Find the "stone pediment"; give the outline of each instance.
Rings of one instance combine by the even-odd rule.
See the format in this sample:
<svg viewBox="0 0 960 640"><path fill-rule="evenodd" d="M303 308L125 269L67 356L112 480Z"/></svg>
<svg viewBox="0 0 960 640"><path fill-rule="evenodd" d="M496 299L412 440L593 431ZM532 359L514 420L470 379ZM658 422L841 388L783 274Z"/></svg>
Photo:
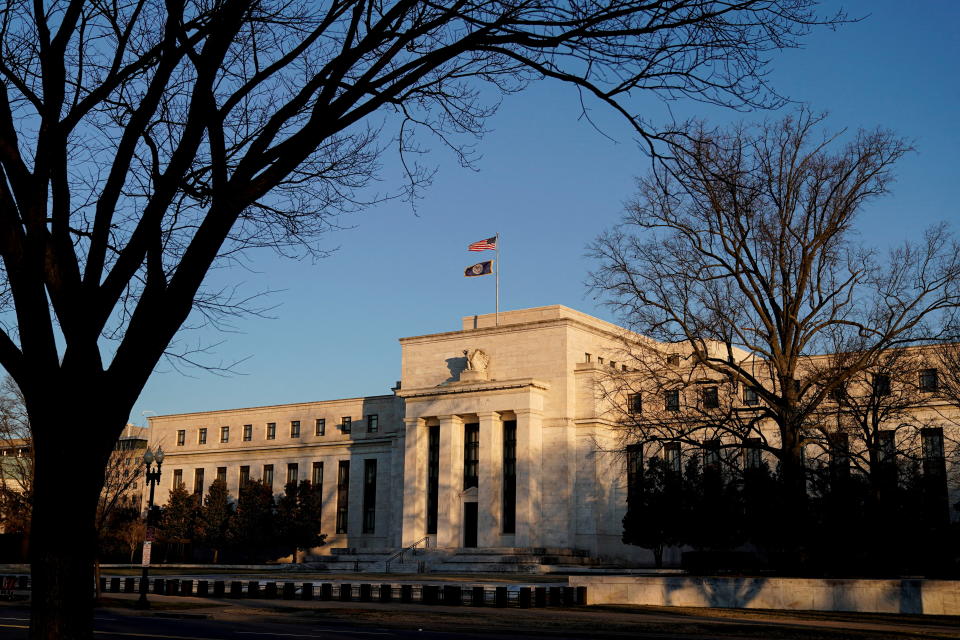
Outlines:
<svg viewBox="0 0 960 640"><path fill-rule="evenodd" d="M403 398L416 398L471 393L495 392L507 390L528 389L543 391L549 390L550 384L544 381L532 378L524 378L509 380L483 380L471 382L463 381L449 383L436 387L430 387L398 390L396 396Z"/></svg>

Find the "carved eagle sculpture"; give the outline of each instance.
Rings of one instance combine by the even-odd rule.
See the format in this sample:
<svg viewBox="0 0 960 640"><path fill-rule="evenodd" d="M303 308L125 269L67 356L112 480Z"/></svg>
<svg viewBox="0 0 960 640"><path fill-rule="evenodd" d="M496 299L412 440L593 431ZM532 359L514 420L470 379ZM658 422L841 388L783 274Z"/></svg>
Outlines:
<svg viewBox="0 0 960 640"><path fill-rule="evenodd" d="M466 369L473 371L486 371L490 360L489 356L483 351L479 349L470 349L463 352L466 357Z"/></svg>

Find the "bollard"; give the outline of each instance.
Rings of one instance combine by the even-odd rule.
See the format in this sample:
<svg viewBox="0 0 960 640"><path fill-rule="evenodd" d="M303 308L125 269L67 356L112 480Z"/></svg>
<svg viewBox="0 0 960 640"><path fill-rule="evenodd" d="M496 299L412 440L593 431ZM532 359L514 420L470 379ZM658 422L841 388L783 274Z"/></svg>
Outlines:
<svg viewBox="0 0 960 640"><path fill-rule="evenodd" d="M153 591L155 595L163 595L165 591L165 586L163 578L155 578L153 581Z"/></svg>
<svg viewBox="0 0 960 640"><path fill-rule="evenodd" d="M545 587L536 587L534 590L534 602L536 607L547 607L547 591Z"/></svg>
<svg viewBox="0 0 960 640"><path fill-rule="evenodd" d="M518 604L520 608L530 608L531 604L531 587L521 587L518 594Z"/></svg>
<svg viewBox="0 0 960 640"><path fill-rule="evenodd" d="M259 581L252 580L248 581L247 596L249 598L256 598L260 596Z"/></svg>
<svg viewBox="0 0 960 640"><path fill-rule="evenodd" d="M379 601L382 603L390 602L392 599L392 585L388 584L381 584L379 591Z"/></svg>
<svg viewBox="0 0 960 640"><path fill-rule="evenodd" d="M104 576L99 578L99 583L100 591L101 593L106 591L107 587L107 580Z"/></svg>
<svg viewBox="0 0 960 640"><path fill-rule="evenodd" d="M368 602L372 601L372 591L370 583L361 583L359 587L359 598L360 602Z"/></svg>
<svg viewBox="0 0 960 640"><path fill-rule="evenodd" d="M133 593L135 589L135 579L132 577L126 577L124 580L124 591L127 593Z"/></svg>
<svg viewBox="0 0 960 640"><path fill-rule="evenodd" d="M225 581L218 580L213 582L213 596L216 597L221 598L225 596Z"/></svg>
<svg viewBox="0 0 960 640"><path fill-rule="evenodd" d="M435 605L438 601L438 585L423 585L421 589L421 604L430 605Z"/></svg>
<svg viewBox="0 0 960 640"><path fill-rule="evenodd" d="M562 587L562 602L563 606L567 607L571 607L575 605L575 589L572 587Z"/></svg>
<svg viewBox="0 0 960 640"><path fill-rule="evenodd" d="M575 588L575 604L579 606L585 606L587 603L587 586L579 586Z"/></svg>
<svg viewBox="0 0 960 640"><path fill-rule="evenodd" d="M277 599L277 582L267 582L264 586L263 597L270 599Z"/></svg>
<svg viewBox="0 0 960 640"><path fill-rule="evenodd" d="M462 605L462 589L460 585L444 585L443 590L443 604L447 605L456 606Z"/></svg>
<svg viewBox="0 0 960 640"><path fill-rule="evenodd" d="M324 601L329 601L333 600L333 587L332 583L322 583L320 590L320 599Z"/></svg>
<svg viewBox="0 0 960 640"><path fill-rule="evenodd" d="M230 598L241 598L243 594L242 586L243 586L241 581L231 581L230 586Z"/></svg>
<svg viewBox="0 0 960 640"><path fill-rule="evenodd" d="M114 593L118 593L122 590L120 585L121 581L119 577L111 577L110 580L110 591Z"/></svg>
<svg viewBox="0 0 960 640"><path fill-rule="evenodd" d="M288 600L294 599L296 594L296 584L289 582L284 582L282 590L282 598Z"/></svg>
<svg viewBox="0 0 960 640"><path fill-rule="evenodd" d="M313 586L314 586L312 582L306 582L302 584L301 595L301 600L313 600Z"/></svg>
<svg viewBox="0 0 960 640"><path fill-rule="evenodd" d="M339 585L339 601L350 602L352 595L352 584L343 583Z"/></svg>
<svg viewBox="0 0 960 640"><path fill-rule="evenodd" d="M413 603L413 585L407 584L402 584L400 588L400 601L403 603Z"/></svg>
<svg viewBox="0 0 960 640"><path fill-rule="evenodd" d="M180 595L186 597L193 596L194 586L194 581L191 579L181 580L180 591Z"/></svg>
<svg viewBox="0 0 960 640"><path fill-rule="evenodd" d="M495 606L500 608L509 606L509 595L508 591L506 587L496 587L495 592Z"/></svg>
<svg viewBox="0 0 960 640"><path fill-rule="evenodd" d="M481 586L476 586L472 588L471 605L475 607L485 605L485 588Z"/></svg>
<svg viewBox="0 0 960 640"><path fill-rule="evenodd" d="M562 606L562 588L558 586L554 586L549 588L549 606L554 607L558 607Z"/></svg>
<svg viewBox="0 0 960 640"><path fill-rule="evenodd" d="M209 584L207 580L197 580L197 596L202 597L206 597L209 595L208 590L208 586Z"/></svg>

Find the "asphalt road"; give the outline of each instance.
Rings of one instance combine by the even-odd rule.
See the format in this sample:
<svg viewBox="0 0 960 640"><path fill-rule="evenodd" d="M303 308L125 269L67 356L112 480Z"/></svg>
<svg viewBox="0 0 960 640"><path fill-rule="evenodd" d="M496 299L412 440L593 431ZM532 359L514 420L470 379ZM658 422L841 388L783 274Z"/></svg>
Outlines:
<svg viewBox="0 0 960 640"><path fill-rule="evenodd" d="M885 616L819 617L774 613L743 616L714 613L653 610L515 610L425 609L343 608L324 611L272 611L254 607L233 607L209 613L157 610L143 613L119 609L98 609L95 618L96 638L106 640L290 640L320 638L330 640L394 639L415 640L548 638L552 640L610 639L653 640L737 640L741 639L802 640L840 639L849 640L960 638L960 627L956 619ZM0 640L27 638L28 608L18 605L0 607Z"/></svg>

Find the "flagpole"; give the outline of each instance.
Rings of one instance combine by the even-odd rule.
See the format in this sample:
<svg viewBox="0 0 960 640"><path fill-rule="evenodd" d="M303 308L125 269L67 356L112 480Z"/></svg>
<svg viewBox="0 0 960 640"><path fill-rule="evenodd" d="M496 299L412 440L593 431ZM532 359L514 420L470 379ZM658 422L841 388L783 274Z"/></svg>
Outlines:
<svg viewBox="0 0 960 640"><path fill-rule="evenodd" d="M496 233L495 247L496 247L496 309L495 322L496 326L499 326L499 313L500 291L500 246L499 233Z"/></svg>

